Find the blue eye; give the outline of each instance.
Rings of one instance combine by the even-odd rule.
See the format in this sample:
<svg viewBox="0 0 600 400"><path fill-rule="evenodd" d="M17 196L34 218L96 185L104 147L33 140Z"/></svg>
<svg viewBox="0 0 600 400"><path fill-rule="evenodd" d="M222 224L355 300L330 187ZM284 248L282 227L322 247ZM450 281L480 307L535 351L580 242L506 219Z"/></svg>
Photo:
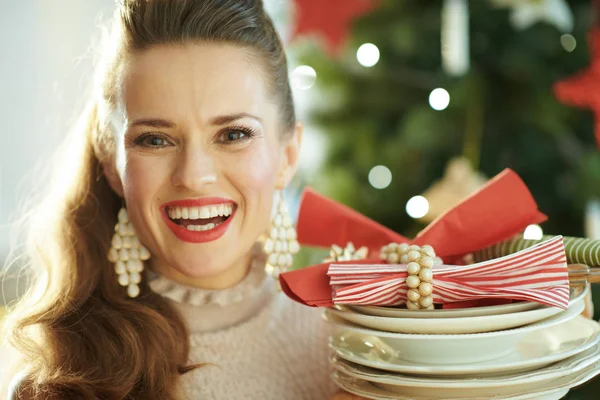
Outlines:
<svg viewBox="0 0 600 400"><path fill-rule="evenodd" d="M170 141L165 137L162 136L164 135L147 133L142 135L135 140L135 144L139 146L147 147L152 148L158 148L167 147L171 145Z"/></svg>
<svg viewBox="0 0 600 400"><path fill-rule="evenodd" d="M219 141L224 144L232 144L244 142L250 140L254 135L254 130L247 127L240 126L238 127L233 127L223 132L219 136Z"/></svg>

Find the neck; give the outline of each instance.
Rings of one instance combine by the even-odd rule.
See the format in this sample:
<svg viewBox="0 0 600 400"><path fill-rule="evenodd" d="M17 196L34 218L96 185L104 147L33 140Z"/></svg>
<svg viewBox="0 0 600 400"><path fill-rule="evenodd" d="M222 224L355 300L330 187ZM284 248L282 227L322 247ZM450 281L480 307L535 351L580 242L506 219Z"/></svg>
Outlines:
<svg viewBox="0 0 600 400"><path fill-rule="evenodd" d="M158 264L150 266L152 270L168 279L183 285L204 289L215 290L220 290L232 287L244 279L248 273L252 262L252 251L247 256L241 259L231 267L216 275L200 278L191 278L174 269L167 266Z"/></svg>

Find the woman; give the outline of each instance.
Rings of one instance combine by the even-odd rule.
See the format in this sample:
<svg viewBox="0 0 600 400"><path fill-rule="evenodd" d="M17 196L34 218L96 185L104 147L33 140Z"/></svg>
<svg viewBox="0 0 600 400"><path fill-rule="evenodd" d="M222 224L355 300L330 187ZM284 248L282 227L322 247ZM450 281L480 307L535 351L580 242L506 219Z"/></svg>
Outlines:
<svg viewBox="0 0 600 400"><path fill-rule="evenodd" d="M11 397L25 399L327 399L335 393L329 374L326 331L317 311L297 305L275 290L275 281L264 276L265 259L273 249L264 254L257 243L270 224L285 226L288 252L296 245L284 210L279 206L271 223L272 198L288 184L296 170L302 128L296 121L281 42L259 0L125 0L119 5L108 52L102 59L96 95L80 129L65 148L66 168L59 171L51 192L31 219L31 266L40 272L36 284L13 310L8 321L10 344L19 356L13 364ZM270 257L269 271L276 275L279 267L289 267L289 255Z"/></svg>

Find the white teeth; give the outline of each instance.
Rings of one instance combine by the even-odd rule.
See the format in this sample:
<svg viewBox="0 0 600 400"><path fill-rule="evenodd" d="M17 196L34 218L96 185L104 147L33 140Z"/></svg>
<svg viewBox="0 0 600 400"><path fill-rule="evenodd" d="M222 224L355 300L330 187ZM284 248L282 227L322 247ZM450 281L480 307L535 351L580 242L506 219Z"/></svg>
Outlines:
<svg viewBox="0 0 600 400"><path fill-rule="evenodd" d="M188 225L187 228L188 230L193 231L205 231L209 230L214 229L217 225L213 223L207 223L209 224L201 225Z"/></svg>
<svg viewBox="0 0 600 400"><path fill-rule="evenodd" d="M233 212L233 204L221 204L219 205L197 207L171 207L166 210L170 219L188 219L195 220L212 218L222 216L230 216Z"/></svg>

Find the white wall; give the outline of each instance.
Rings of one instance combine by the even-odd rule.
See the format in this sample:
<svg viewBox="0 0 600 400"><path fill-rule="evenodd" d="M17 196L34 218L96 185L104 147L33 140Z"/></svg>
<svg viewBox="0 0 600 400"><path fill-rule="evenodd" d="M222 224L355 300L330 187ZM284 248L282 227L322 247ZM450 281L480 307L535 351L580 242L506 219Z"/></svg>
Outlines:
<svg viewBox="0 0 600 400"><path fill-rule="evenodd" d="M0 0L0 263L9 251L10 233L9 224L24 196L30 192L33 179L32 172L36 164L50 155L69 126L81 106L92 68L90 57L84 57L91 43L92 36L97 35L100 15L104 15L104 21L111 15L115 0ZM11 285L5 282L4 288L10 298Z"/></svg>

